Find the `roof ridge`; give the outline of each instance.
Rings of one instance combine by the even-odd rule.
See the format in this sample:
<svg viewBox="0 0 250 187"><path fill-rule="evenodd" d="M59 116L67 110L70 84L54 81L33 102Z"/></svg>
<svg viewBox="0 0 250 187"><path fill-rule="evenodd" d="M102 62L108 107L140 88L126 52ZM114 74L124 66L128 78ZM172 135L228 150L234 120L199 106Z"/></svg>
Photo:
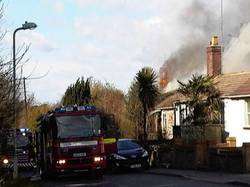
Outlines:
<svg viewBox="0 0 250 187"><path fill-rule="evenodd" d="M223 76L228 76L239 75L246 74L250 74L250 71L241 71L243 72L239 72L227 73L218 75L218 77Z"/></svg>

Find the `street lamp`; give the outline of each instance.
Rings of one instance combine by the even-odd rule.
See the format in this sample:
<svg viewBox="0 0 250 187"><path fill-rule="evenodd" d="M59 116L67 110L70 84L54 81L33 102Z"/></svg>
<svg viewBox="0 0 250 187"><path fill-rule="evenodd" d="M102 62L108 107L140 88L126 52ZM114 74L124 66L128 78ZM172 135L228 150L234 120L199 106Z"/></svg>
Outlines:
<svg viewBox="0 0 250 187"><path fill-rule="evenodd" d="M14 167L13 177L15 180L18 176L17 155L17 151L16 153L17 146L16 137L16 48L15 43L16 33L20 30L32 30L36 28L38 26L34 23L30 22L27 22L27 21L22 25L23 26L16 29L15 30L13 34L13 90L13 101L14 119L14 163L13 167Z"/></svg>
<svg viewBox="0 0 250 187"><path fill-rule="evenodd" d="M24 30L28 29L32 30L36 28L38 26L36 24L32 22L28 22L26 21L22 26L23 31Z"/></svg>

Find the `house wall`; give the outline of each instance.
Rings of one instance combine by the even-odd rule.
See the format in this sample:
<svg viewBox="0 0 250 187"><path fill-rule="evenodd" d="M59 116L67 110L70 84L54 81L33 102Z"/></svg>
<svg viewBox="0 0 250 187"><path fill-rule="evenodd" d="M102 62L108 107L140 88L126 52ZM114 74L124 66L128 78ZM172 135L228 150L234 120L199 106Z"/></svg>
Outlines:
<svg viewBox="0 0 250 187"><path fill-rule="evenodd" d="M161 111L155 111L149 115L147 124L148 140L156 140L160 137L157 136L159 136L159 132L161 131L160 127L161 123L160 119L161 115Z"/></svg>
<svg viewBox="0 0 250 187"><path fill-rule="evenodd" d="M173 133L174 117L174 110L162 110L161 115L161 122L162 134L164 138L169 140L173 138Z"/></svg>
<svg viewBox="0 0 250 187"><path fill-rule="evenodd" d="M250 130L248 129L244 129L244 127L247 127L247 110L246 103L244 99L239 99L235 100L231 99L226 99L224 100L225 106L224 110L225 114L225 131L228 132L230 137L235 137L236 139L236 146L242 146L242 143L245 142L250 142Z"/></svg>

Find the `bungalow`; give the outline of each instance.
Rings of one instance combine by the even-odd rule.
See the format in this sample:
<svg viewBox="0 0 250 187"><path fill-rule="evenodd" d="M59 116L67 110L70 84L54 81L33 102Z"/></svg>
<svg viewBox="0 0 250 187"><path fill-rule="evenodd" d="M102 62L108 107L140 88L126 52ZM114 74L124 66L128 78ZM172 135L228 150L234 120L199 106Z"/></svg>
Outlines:
<svg viewBox="0 0 250 187"><path fill-rule="evenodd" d="M207 47L207 74L214 77L213 79L216 86L219 89L223 103L222 114L221 118L220 123L224 124L225 130L229 137L234 137L236 140L236 145L241 147L243 143L250 142L250 72L245 72L225 74L220 73L222 68L221 59L221 47L218 43L217 37L214 37L211 42L209 47ZM157 114L160 116L160 126L158 123L157 126L159 126L164 138L169 139L173 139L173 126L180 126L185 118L187 114L187 106L181 101L185 101L184 97L175 91L172 91L165 94L166 95L164 100L156 106L156 111L161 114Z"/></svg>

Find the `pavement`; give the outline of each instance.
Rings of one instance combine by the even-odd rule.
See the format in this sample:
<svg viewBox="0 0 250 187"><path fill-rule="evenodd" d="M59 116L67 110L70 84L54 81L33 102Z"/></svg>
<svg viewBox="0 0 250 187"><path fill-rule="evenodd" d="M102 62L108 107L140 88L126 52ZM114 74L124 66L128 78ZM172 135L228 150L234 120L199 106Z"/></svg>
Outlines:
<svg viewBox="0 0 250 187"><path fill-rule="evenodd" d="M158 169L153 169L146 171L146 173L151 174L169 176L174 177L179 177L192 180L208 182L216 184L229 184L243 186L250 186L250 174L236 174L232 173L214 172L203 171L191 170L183 170L171 169L162 168Z"/></svg>

